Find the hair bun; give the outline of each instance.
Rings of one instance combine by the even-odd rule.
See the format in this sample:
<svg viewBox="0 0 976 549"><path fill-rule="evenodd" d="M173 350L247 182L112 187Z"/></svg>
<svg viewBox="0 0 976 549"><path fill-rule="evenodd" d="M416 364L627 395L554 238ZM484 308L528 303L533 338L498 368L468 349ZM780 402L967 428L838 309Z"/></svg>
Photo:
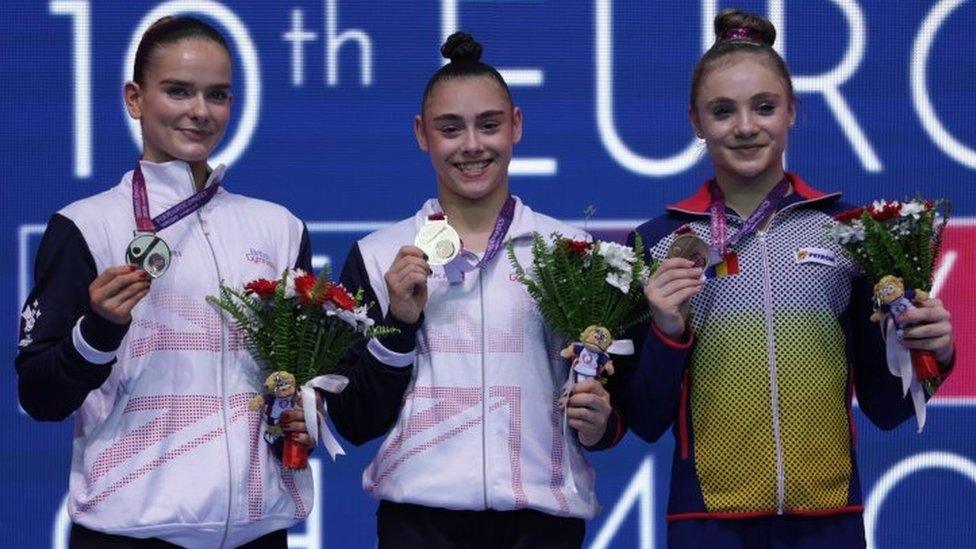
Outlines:
<svg viewBox="0 0 976 549"><path fill-rule="evenodd" d="M483 49L481 45L470 35L461 31L451 34L441 47L440 51L443 57L449 59L451 63L476 62L480 60Z"/></svg>
<svg viewBox="0 0 976 549"><path fill-rule="evenodd" d="M776 39L776 29L770 21L759 15L734 9L727 9L718 14L714 21L714 30L716 37L716 43L728 40L741 40L763 44L772 47Z"/></svg>

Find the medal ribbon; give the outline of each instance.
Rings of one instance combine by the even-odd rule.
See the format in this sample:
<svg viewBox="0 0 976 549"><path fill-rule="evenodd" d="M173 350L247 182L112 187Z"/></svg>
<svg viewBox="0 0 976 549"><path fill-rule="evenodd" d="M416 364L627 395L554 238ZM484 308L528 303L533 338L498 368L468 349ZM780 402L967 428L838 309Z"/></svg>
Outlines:
<svg viewBox="0 0 976 549"><path fill-rule="evenodd" d="M132 196L134 213L138 231L152 233L160 231L194 212L203 206L213 198L219 189L219 182L206 188L168 209L155 218L150 218L149 203L146 182L139 163L137 163L132 179Z"/></svg>
<svg viewBox="0 0 976 549"><path fill-rule="evenodd" d="M785 196L789 188L789 181L784 176L769 192L763 200L744 222L739 230L730 240L727 236L727 225L723 194L714 179L708 183L711 196L711 202L709 207L710 217L711 246L713 253L717 255L719 262L725 257L727 249L732 247L745 236L753 232L775 212L780 202Z"/></svg>
<svg viewBox="0 0 976 549"><path fill-rule="evenodd" d="M465 256L462 242L462 249L456 257L444 266L447 277L450 284L457 284L463 281L465 272L476 269L484 269L492 260L502 248L504 244L504 238L514 218L515 202L514 198L509 194L497 217L484 254L479 263L473 264ZM442 212L427 217L432 220L445 218Z"/></svg>

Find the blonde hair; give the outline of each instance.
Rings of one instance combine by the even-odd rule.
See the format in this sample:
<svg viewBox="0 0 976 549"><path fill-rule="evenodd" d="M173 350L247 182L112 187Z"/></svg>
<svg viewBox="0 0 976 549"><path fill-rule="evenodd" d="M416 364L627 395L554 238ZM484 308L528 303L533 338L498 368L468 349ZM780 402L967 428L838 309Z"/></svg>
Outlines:
<svg viewBox="0 0 976 549"><path fill-rule="evenodd" d="M273 392L277 388L279 380L285 380L293 386L296 384L296 379L294 375L286 371L278 371L270 374L267 378L264 384L267 389Z"/></svg>

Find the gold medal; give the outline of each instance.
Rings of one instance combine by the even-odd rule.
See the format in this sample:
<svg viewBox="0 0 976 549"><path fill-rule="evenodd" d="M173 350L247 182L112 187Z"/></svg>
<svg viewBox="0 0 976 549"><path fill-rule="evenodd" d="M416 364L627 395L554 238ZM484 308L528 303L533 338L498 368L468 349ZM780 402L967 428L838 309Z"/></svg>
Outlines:
<svg viewBox="0 0 976 549"><path fill-rule="evenodd" d="M447 222L446 218L441 219L428 219L424 226L418 232L415 239L415 245L423 251L428 257L428 264L433 265L446 265L460 253L461 245L459 234Z"/></svg>
<svg viewBox="0 0 976 549"><path fill-rule="evenodd" d="M157 278L163 275L169 267L171 259L171 252L169 246L159 237L154 233L137 233L135 237L128 245L126 251L126 261L142 269L152 278Z"/></svg>
<svg viewBox="0 0 976 549"><path fill-rule="evenodd" d="M696 267L701 268L705 268L708 264L710 249L708 245L701 239L692 233L685 233L676 237L669 248L667 254L667 258L676 257L681 257L693 261Z"/></svg>

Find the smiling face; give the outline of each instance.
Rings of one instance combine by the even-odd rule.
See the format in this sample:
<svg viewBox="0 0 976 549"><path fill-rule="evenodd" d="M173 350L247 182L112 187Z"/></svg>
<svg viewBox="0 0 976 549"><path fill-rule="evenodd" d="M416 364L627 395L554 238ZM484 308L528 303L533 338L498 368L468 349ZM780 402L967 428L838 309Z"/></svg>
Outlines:
<svg viewBox="0 0 976 549"><path fill-rule="evenodd" d="M152 54L148 70L142 83L127 82L124 92L127 109L131 117L140 121L143 138L143 159L154 162L165 162L177 159L192 163L204 163L221 139L228 123L232 98L230 90L231 72L231 60L225 48L210 39L191 37L158 47Z"/></svg>
<svg viewBox="0 0 976 549"><path fill-rule="evenodd" d="M795 108L785 81L759 54L742 52L729 55L711 67L701 81L696 102L689 113L697 135L705 140L719 183L730 183L739 185L772 184L783 178L782 155L787 143L788 130L795 120Z"/></svg>
<svg viewBox="0 0 976 549"><path fill-rule="evenodd" d="M436 174L440 197L472 202L495 195L508 193L507 177L514 144L521 140L522 114L520 108L512 106L502 88L487 76L471 76L444 80L438 83L429 95L422 114L416 117L414 126L416 138L421 149L429 154Z"/></svg>

